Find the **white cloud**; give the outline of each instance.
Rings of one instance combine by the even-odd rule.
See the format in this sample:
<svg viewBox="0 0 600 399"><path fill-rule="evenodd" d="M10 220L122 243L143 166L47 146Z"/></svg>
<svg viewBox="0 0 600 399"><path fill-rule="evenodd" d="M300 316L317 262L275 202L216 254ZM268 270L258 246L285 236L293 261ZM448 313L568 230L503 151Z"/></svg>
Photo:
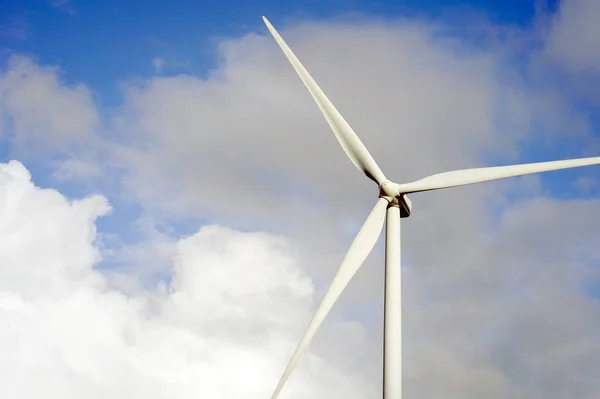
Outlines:
<svg viewBox="0 0 600 399"><path fill-rule="evenodd" d="M242 398L267 396L293 344L297 329L306 322L313 292L311 280L296 264L288 240L262 233L243 233L217 226L208 226L178 243L173 282L143 296L127 296L107 284L105 278L92 267L100 260L95 245L95 219L110 210L101 196L71 202L56 191L34 187L27 171L20 163L14 161L0 166L0 186L2 202L0 220L0 350L3 354L0 369L3 379L0 389L1 397L90 398L120 397L137 398ZM361 370L346 370L343 365L321 359L310 355L287 393L290 398L313 397L329 390L349 398L369 397L373 390L360 383ZM344 326L339 324L339 333L344 334Z"/></svg>
<svg viewBox="0 0 600 399"><path fill-rule="evenodd" d="M19 163L14 161L7 164L2 164L0 181L2 182L0 200L1 205L0 229L2 236L2 276L0 283L0 290L4 292L16 292L25 299L60 296L67 290L73 289L79 284L97 284L96 276L87 272L98 259L99 255L93 247L85 246L95 235L95 228L92 223L96 216L106 213L109 209L104 199L97 197L69 203L57 191L36 189L31 183L29 172ZM56 237L52 243L46 239L50 236ZM28 258L22 257L29 252ZM51 218L45 216L51 214Z"/></svg>
<svg viewBox="0 0 600 399"><path fill-rule="evenodd" d="M104 153L105 142L101 140L99 134L101 123L99 114L91 91L82 83L71 85L65 83L61 71L57 66L42 66L32 57L21 55L13 55L8 59L5 69L0 71L0 137L8 141L11 155L26 161L40 161L53 169L53 177L58 180L76 180L97 178L103 175L104 164L106 160Z"/></svg>
<svg viewBox="0 0 600 399"><path fill-rule="evenodd" d="M89 139L97 127L99 119L90 91L82 84L68 86L61 81L59 68L39 65L32 58L20 55L13 55L8 60L6 69L0 73L0 111L6 119L1 127L0 134L10 136L16 146L50 146L55 148L68 143L73 140Z"/></svg>
<svg viewBox="0 0 600 399"><path fill-rule="evenodd" d="M561 62L568 68L576 72L587 72L600 73L600 49L598 45L600 41L600 27L597 22L597 17L600 13L600 3L596 0L572 0L561 2L558 12L554 18L546 42L546 51L553 58Z"/></svg>
<svg viewBox="0 0 600 399"><path fill-rule="evenodd" d="M272 39L266 36L249 35L241 39L224 41L219 48L220 66L205 80L186 75L153 79L129 88L123 112L123 135L134 144L120 154L129 168L128 187L139 199L180 215L208 214L240 221L274 219L305 218L307 202L337 203L343 212L365 203L360 198L368 186L348 162L316 107ZM489 150L502 155L511 154L514 138L524 135L528 117L528 106L514 85L507 89L496 78L496 54L471 48L457 41L435 39L436 30L420 23L383 24L368 21L358 26L342 23L330 25L308 23L283 31L292 46L352 125L391 178L403 181L451 167L466 167L483 162L478 151ZM495 120L503 120L506 129L495 127ZM163 192L173 193L167 200ZM327 212L337 212L329 206Z"/></svg>

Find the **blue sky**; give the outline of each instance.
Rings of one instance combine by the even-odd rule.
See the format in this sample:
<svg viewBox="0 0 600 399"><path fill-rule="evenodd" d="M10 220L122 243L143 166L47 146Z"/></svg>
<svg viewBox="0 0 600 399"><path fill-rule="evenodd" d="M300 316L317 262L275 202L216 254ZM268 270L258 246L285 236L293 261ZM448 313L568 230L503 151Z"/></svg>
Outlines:
<svg viewBox="0 0 600 399"><path fill-rule="evenodd" d="M338 0L289 2L269 1L246 2L242 1L199 2L191 1L168 1L124 2L113 0L98 2L82 2L72 1L56 7L52 6L53 1L9 1L2 3L3 24L9 32L3 36L3 59L12 51L34 54L43 63L60 65L67 72L66 81L84 81L91 86L104 104L114 104L118 99L114 82L135 75L148 76L154 72L150 60L156 57L163 57L175 63L166 73L184 72L202 76L215 65L214 46L216 38L242 36L251 31L265 31L260 16L264 14L276 25L288 20L307 18L328 18L356 14L388 18L422 15L438 18L443 14L459 14L466 10L484 15L497 23L528 26L536 15L533 2L510 0L499 3L491 0L472 2L427 0L423 1L346 1Z"/></svg>

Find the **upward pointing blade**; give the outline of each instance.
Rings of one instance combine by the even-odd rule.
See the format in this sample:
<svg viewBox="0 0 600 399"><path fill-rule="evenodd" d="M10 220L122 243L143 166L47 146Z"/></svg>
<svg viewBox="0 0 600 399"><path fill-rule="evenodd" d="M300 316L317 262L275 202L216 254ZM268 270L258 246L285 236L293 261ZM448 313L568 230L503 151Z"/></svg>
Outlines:
<svg viewBox="0 0 600 399"><path fill-rule="evenodd" d="M591 165L600 164L600 157L592 157L588 158L584 158L515 165L457 170L432 175L416 181L398 186L399 193L409 193L433 190L458 186L524 175L543 172L571 168Z"/></svg>
<svg viewBox="0 0 600 399"><path fill-rule="evenodd" d="M379 185L387 180L383 173L359 138L326 96L279 34L266 18L263 15L263 19L268 29L300 77L314 99L322 112L337 138L343 149L355 166L373 180Z"/></svg>
<svg viewBox="0 0 600 399"><path fill-rule="evenodd" d="M385 217L388 202L384 198L380 198L369 215L352 243L319 307L314 315L287 366L271 398L274 399L279 395L285 383L325 318L338 298L349 282L371 251L377 241L382 229Z"/></svg>

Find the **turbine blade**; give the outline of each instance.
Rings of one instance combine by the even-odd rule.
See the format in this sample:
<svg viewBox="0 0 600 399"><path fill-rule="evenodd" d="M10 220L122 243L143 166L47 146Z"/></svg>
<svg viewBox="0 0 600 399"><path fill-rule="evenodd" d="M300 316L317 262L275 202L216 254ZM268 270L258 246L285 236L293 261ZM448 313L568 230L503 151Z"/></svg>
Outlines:
<svg viewBox="0 0 600 399"><path fill-rule="evenodd" d="M355 166L371 179L379 185L387 180L383 173L359 138L326 96L276 30L267 19L263 16L264 23L288 59L319 107L343 149Z"/></svg>
<svg viewBox="0 0 600 399"><path fill-rule="evenodd" d="M285 383L325 318L344 289L371 251L380 236L383 226L388 202L382 198L379 199L352 243L322 301L307 328L287 366L271 398L274 399L279 395Z"/></svg>
<svg viewBox="0 0 600 399"><path fill-rule="evenodd" d="M600 164L600 157L591 157L589 158L584 158L516 165L456 170L432 175L416 181L398 186L398 192L403 193L409 193L433 190L458 186L512 177L536 173L577 167Z"/></svg>

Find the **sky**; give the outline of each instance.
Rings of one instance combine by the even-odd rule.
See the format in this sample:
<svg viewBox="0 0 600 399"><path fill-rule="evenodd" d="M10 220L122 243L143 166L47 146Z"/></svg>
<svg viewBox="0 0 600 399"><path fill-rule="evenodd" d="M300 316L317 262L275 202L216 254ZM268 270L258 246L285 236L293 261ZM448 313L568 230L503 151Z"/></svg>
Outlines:
<svg viewBox="0 0 600 399"><path fill-rule="evenodd" d="M260 19L267 16L360 137L387 176L400 184L445 170L600 155L600 25L600 4L597 0L474 2L448 0L247 2L138 1L10 0L0 3L0 354L0 398L264 398L269 396L348 247L376 200L377 188L351 165L303 86ZM600 167L594 166L412 195L413 216L402 220L404 396L408 398L598 398L600 391ZM281 398L380 398L381 387L383 276L383 244L381 240L341 297L282 392Z"/></svg>

